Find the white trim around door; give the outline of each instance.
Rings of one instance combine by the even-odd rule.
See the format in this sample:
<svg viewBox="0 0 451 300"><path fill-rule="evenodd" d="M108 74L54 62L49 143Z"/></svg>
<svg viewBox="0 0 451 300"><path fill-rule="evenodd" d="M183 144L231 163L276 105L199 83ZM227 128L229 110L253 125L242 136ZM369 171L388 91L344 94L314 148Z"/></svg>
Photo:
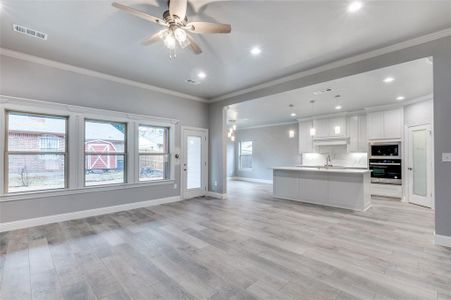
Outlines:
<svg viewBox="0 0 451 300"><path fill-rule="evenodd" d="M432 126L429 124L423 124L421 125L410 126L407 128L406 145L406 152L407 156L406 162L407 166L406 179L407 187L406 191L408 202L427 207L434 208L434 193L433 188L434 184L433 177L433 139ZM415 143L415 135L417 141Z"/></svg>
<svg viewBox="0 0 451 300"><path fill-rule="evenodd" d="M181 128L181 156L182 160L181 171L181 195L182 199L186 199L203 196L207 195L208 183L208 130L209 129L183 126ZM190 150L187 146L188 142L195 143L196 137L200 144L200 157L197 161L194 156L192 160L189 158ZM200 183L197 184L195 180L193 181L189 178L190 174L190 171L196 170L196 168L200 168L197 173L194 171L190 176L200 176ZM193 185L195 182L196 186L187 186L190 184ZM196 151L195 146L191 151ZM200 164L197 166L189 164L195 164ZM196 156L195 152L191 154ZM190 140L189 138L195 138Z"/></svg>

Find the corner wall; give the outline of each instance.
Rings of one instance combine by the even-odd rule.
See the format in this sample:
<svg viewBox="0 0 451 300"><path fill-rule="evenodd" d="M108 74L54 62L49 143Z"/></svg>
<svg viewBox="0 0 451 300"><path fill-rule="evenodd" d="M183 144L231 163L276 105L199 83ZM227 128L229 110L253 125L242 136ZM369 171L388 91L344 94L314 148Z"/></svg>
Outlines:
<svg viewBox="0 0 451 300"><path fill-rule="evenodd" d="M41 64L0 55L0 95L33 99L72 105L111 110L128 113L175 119L180 121L176 128L175 137L175 148L180 149L180 125L208 128L208 109L205 103L199 102L161 93L147 89L132 86L56 68ZM173 183L159 185L151 185L110 191L94 192L89 192L51 197L4 201L0 201L0 223L9 222L52 215L126 204L142 201L172 197L180 195L180 166L176 164L175 179L176 188ZM3 182L3 172L0 172L0 181Z"/></svg>

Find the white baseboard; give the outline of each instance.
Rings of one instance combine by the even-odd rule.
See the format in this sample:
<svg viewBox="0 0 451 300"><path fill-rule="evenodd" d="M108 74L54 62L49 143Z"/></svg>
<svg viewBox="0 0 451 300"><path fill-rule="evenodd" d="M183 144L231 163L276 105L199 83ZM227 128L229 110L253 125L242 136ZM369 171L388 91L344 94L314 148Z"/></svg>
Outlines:
<svg viewBox="0 0 451 300"><path fill-rule="evenodd" d="M223 194L215 192L209 191L208 191L206 195L207 196L220 199L227 199L227 194Z"/></svg>
<svg viewBox="0 0 451 300"><path fill-rule="evenodd" d="M152 200L142 201L126 204L119 205L86 210L67 213L54 215L35 218L22 220L3 223L0 223L0 232L8 231L26 228L42 225L72 220L107 214L139 208L159 205L162 204L176 202L181 200L181 196L175 196L173 197L161 198Z"/></svg>
<svg viewBox="0 0 451 300"><path fill-rule="evenodd" d="M447 236L443 235L435 234L435 244L438 245L447 247L451 247L451 236Z"/></svg>
<svg viewBox="0 0 451 300"><path fill-rule="evenodd" d="M273 180L257 179L253 178L239 177L230 177L231 180L245 181L250 182L256 183L273 184Z"/></svg>

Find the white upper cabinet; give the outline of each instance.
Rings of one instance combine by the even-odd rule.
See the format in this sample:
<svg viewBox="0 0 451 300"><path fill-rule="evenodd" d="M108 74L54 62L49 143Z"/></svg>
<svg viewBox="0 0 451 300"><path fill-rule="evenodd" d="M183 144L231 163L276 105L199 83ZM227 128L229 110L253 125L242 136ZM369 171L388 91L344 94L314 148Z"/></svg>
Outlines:
<svg viewBox="0 0 451 300"><path fill-rule="evenodd" d="M337 118L317 119L313 121L316 132L315 138L323 138L338 137L342 137L346 136L346 117L335 117Z"/></svg>
<svg viewBox="0 0 451 300"><path fill-rule="evenodd" d="M342 137L346 136L346 118L344 117L337 117L339 118L335 118L329 119L329 136L332 137Z"/></svg>
<svg viewBox="0 0 451 300"><path fill-rule="evenodd" d="M402 109L398 109L394 110L384 111L384 137L388 139L401 139L403 130L402 126L403 122L403 113Z"/></svg>
<svg viewBox="0 0 451 300"><path fill-rule="evenodd" d="M368 146L366 116L364 115L357 115L355 116L351 116L348 121L348 127L349 143L347 148L348 152L368 152Z"/></svg>
<svg viewBox="0 0 451 300"><path fill-rule="evenodd" d="M372 140L373 139L383 139L384 137L384 114L381 110L380 112L374 112L368 113L367 119L367 123L368 139Z"/></svg>
<svg viewBox="0 0 451 300"><path fill-rule="evenodd" d="M300 122L299 125L299 131L298 135L299 139L299 153L308 153L313 152L313 142L312 137L310 134L310 129L312 125L312 121L306 121L304 122Z"/></svg>
<svg viewBox="0 0 451 300"><path fill-rule="evenodd" d="M318 119L313 121L313 125L316 130L316 133L315 138L321 138L328 137L329 135L329 120L327 119Z"/></svg>
<svg viewBox="0 0 451 300"><path fill-rule="evenodd" d="M372 112L368 113L367 123L368 140L387 139L402 139L402 134L403 114L401 108L392 110Z"/></svg>

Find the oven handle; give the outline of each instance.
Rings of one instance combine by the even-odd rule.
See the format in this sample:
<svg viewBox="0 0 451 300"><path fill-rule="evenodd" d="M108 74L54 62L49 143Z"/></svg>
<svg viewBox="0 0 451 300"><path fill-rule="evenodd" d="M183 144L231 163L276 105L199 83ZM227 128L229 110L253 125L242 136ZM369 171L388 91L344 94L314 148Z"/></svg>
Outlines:
<svg viewBox="0 0 451 300"><path fill-rule="evenodd" d="M402 164L400 163L369 163L369 165L380 165L395 166L399 166Z"/></svg>

